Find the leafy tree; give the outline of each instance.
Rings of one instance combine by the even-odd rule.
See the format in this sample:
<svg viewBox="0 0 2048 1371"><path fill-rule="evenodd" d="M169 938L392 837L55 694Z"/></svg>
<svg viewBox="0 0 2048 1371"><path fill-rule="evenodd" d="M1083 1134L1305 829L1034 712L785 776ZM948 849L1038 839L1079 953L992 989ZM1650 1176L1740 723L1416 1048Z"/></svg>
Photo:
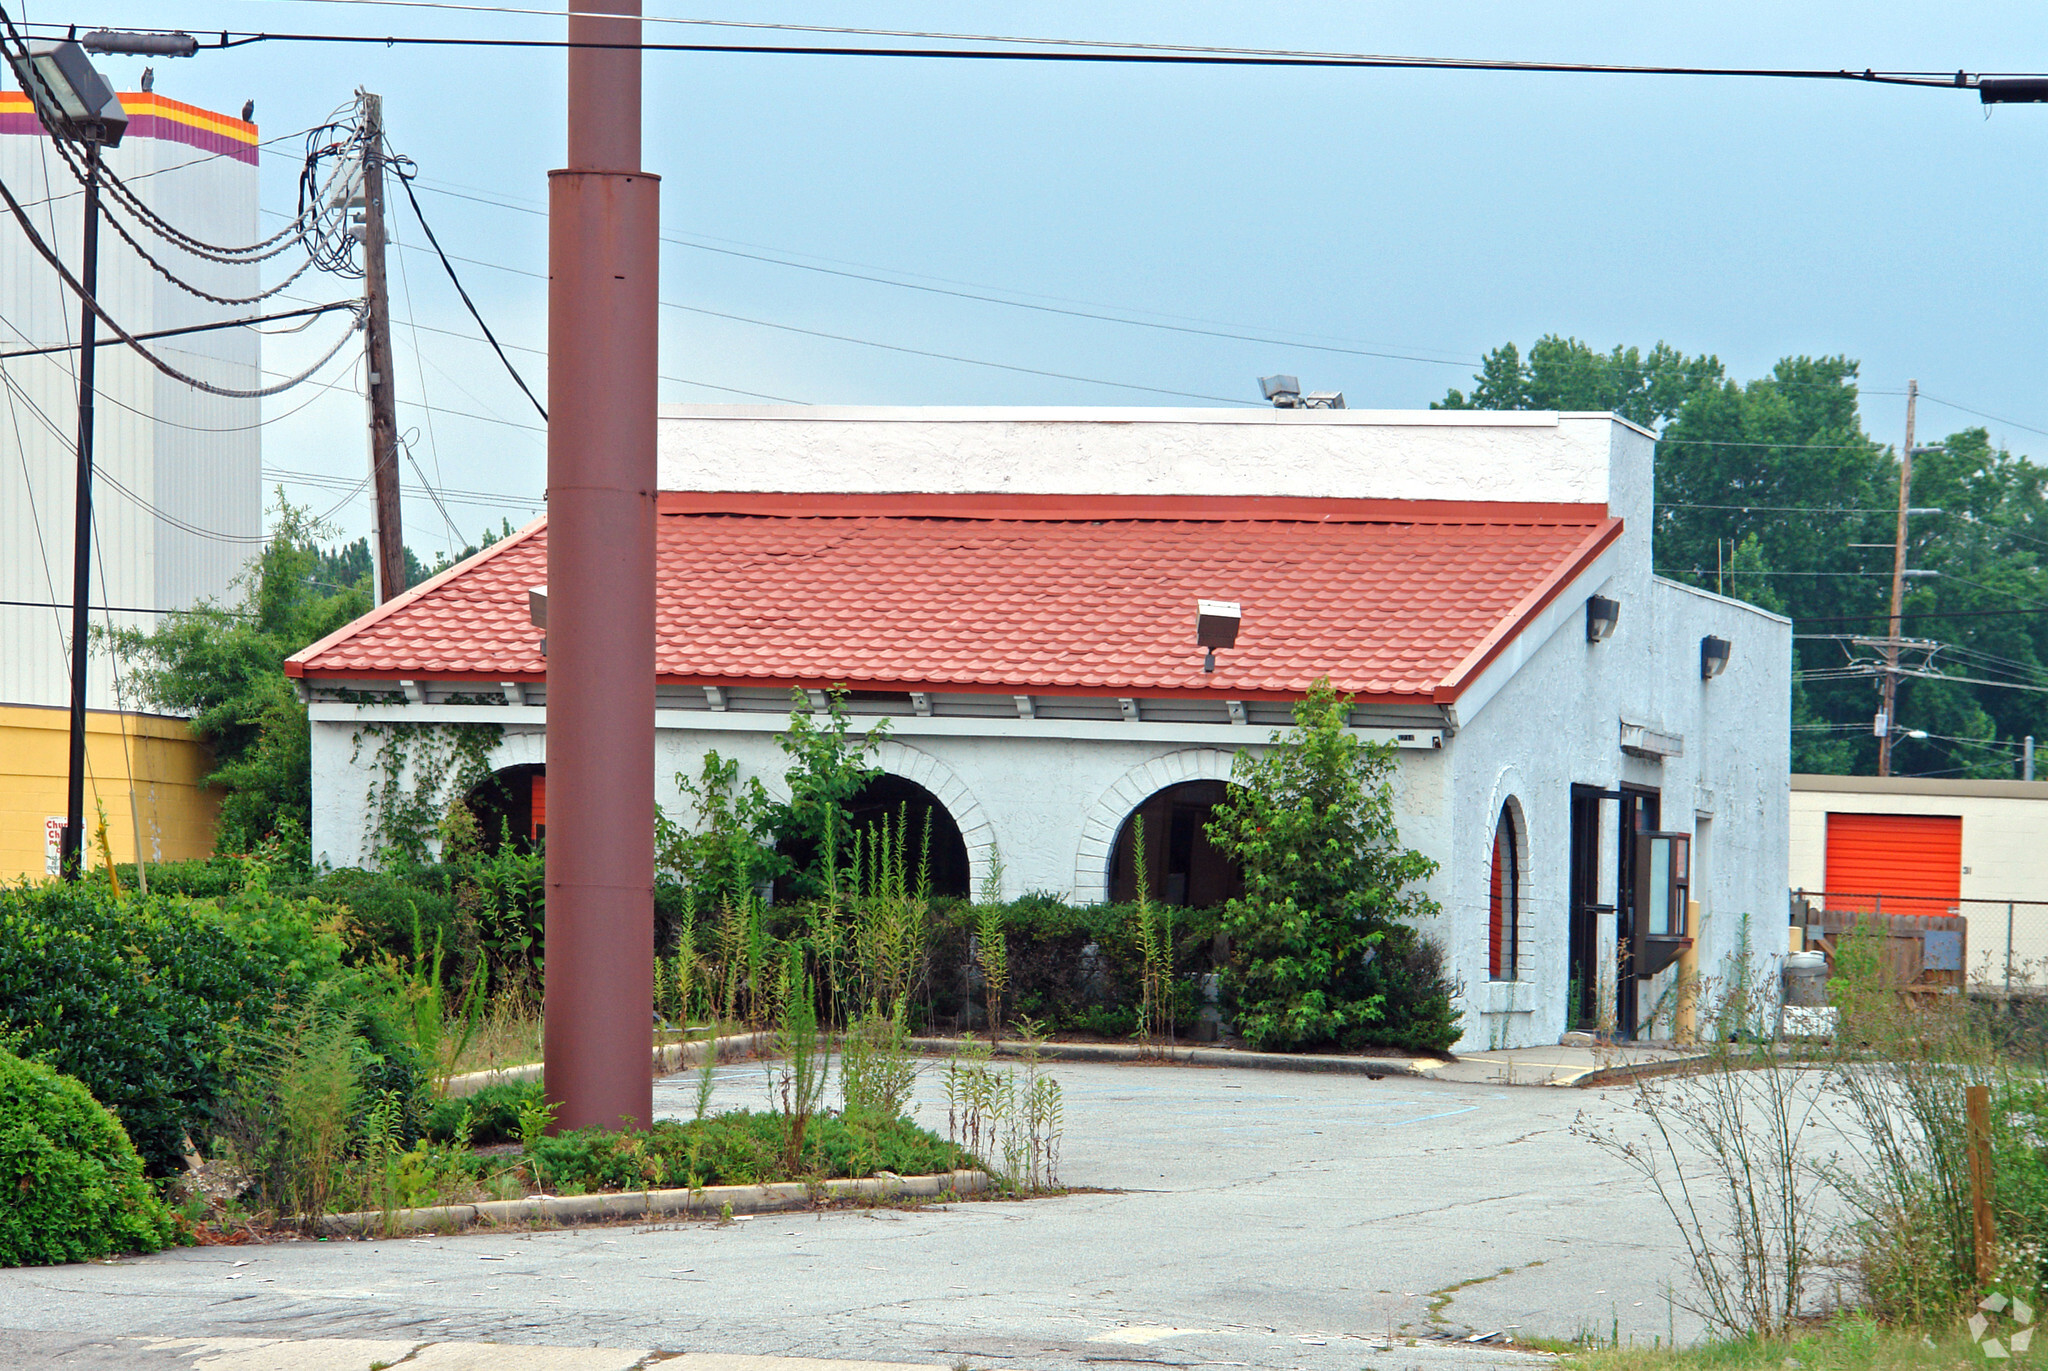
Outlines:
<svg viewBox="0 0 2048 1371"><path fill-rule="evenodd" d="M110 637L128 667L144 704L190 717L193 730L213 751L215 768L205 782L223 793L217 851L238 854L274 838L301 862L308 856L311 800L309 718L282 666L286 658L371 609L369 546L365 538L333 549L319 542L330 531L305 509L289 504L279 490L268 543L234 583L241 596L239 605L204 604L149 631L117 630ZM454 563L445 554L429 569L406 549L409 583L416 584ZM500 536L486 531L478 546L464 548L453 560L473 555L512 531L507 521Z"/></svg>
<svg viewBox="0 0 2048 1371"><path fill-rule="evenodd" d="M1226 905L1221 926L1231 937L1233 956L1225 975L1240 1035L1257 1050L1276 1050L1333 1044L1351 1048L1372 1044L1440 1051L1457 1039L1459 1029L1438 951L1413 926L1440 911L1415 885L1435 872L1436 862L1399 844L1389 778L1396 766L1393 746L1367 743L1347 729L1350 701L1323 679L1294 707L1295 732L1278 735L1264 757L1238 753L1231 790L1207 826L1209 839L1244 868L1244 894Z"/></svg>
<svg viewBox="0 0 2048 1371"><path fill-rule="evenodd" d="M1879 706L1878 650L1862 640L1886 635L1900 465L1861 425L1857 362L1842 356L1785 358L1765 377L1737 383L1709 356L1687 359L1661 343L1646 356L1629 347L1601 354L1574 339L1540 338L1525 362L1511 343L1488 354L1471 395L1452 390L1440 408L1609 409L1658 430L1654 556L1658 574L1759 604L1795 620L1792 766L1801 772L1873 772L1878 752L1869 722ZM1929 574L1908 581L1902 634L1940 645L1933 655L1908 651L1903 664L1944 679L1906 678L1899 691L1899 726L1930 736L1895 739L1894 770L1899 774L2010 776L2022 736L2048 736L2048 693L2012 687L2048 685L2048 614L2048 579L2039 557L2048 544L2048 470L1992 446L1984 429L1965 429L1916 457L1912 504L1939 512L1912 517L1907 564Z"/></svg>
<svg viewBox="0 0 2048 1371"><path fill-rule="evenodd" d="M245 852L266 839L279 838L303 856L311 823L310 730L306 709L282 670L284 659L370 609L368 590L359 582L337 592L320 589L322 555L314 541L322 529L305 510L288 505L280 495L269 542L235 584L243 593L239 609L210 603L171 618L153 631L121 630L113 635L115 649L129 664L141 699L162 710L190 714L193 732L212 748L216 767L205 783L224 793L216 849L224 853Z"/></svg>
<svg viewBox="0 0 2048 1371"><path fill-rule="evenodd" d="M1531 347L1526 364L1512 341L1486 354L1470 397L1454 389L1432 409L1612 411L1648 427L1671 417L1692 393L1723 378L1723 364L1708 354L1689 359L1660 341L1646 356L1635 347L1616 347L1611 353L1599 354L1580 341L1546 334Z"/></svg>
<svg viewBox="0 0 2048 1371"><path fill-rule="evenodd" d="M789 862L778 898L817 899L824 895L829 876L848 856L851 826L850 801L882 771L871 758L889 728L886 718L863 732L855 732L845 710L846 690L839 686L827 691L822 720L805 691L795 689L789 729L778 740L790 763L784 775L791 794L788 802L771 805L766 814L766 827L776 835L778 848Z"/></svg>

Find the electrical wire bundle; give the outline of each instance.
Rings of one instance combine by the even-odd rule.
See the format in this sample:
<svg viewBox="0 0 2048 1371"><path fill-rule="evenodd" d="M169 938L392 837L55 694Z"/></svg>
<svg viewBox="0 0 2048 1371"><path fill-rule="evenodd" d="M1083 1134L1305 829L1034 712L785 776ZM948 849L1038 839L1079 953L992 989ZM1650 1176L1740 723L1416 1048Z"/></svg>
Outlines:
<svg viewBox="0 0 2048 1371"><path fill-rule="evenodd" d="M87 145L62 128L49 129L49 144L82 187L95 182L105 191L99 207L101 218L164 280L201 300L228 307L256 305L278 294L316 267L329 271L336 256L336 207L342 216L338 232L346 234L346 195L334 195L349 173L347 161L327 153L327 145L310 138L299 213L282 228L254 244L218 245L188 233L153 210L115 171L98 162ZM202 392L233 399L261 399L305 382L341 352L362 325L362 309L356 309L351 325L311 367L274 385L253 389L220 386L184 372L144 345L89 294L34 225L10 187L0 181L0 196L37 253L56 271L63 283L121 342L167 376ZM151 236L178 252L217 265L255 267L298 247L307 258L273 286L242 295L216 293L189 280L144 246L141 238ZM0 7L0 44L20 71L33 71L26 38L4 7ZM324 182L318 178L323 165L328 167Z"/></svg>

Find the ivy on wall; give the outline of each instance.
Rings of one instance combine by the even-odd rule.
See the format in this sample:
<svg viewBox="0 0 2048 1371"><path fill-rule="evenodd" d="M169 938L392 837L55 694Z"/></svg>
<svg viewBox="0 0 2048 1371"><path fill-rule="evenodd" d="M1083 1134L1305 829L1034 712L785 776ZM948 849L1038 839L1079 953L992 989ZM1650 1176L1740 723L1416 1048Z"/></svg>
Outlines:
<svg viewBox="0 0 2048 1371"><path fill-rule="evenodd" d="M397 722L364 724L353 734L351 764L359 763L366 744L374 748L378 779L372 783L369 799L371 821L366 830L364 861L384 862L386 852L418 864L431 858L429 845L450 805L468 794L493 774L490 758L504 736L498 724L445 724Z"/></svg>

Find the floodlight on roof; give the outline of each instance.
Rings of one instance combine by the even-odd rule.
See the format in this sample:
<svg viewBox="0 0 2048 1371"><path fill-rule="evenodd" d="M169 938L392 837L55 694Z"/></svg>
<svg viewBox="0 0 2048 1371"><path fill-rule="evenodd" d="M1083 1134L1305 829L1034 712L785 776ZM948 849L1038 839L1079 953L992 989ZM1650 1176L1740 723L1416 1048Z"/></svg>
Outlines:
<svg viewBox="0 0 2048 1371"><path fill-rule="evenodd" d="M1290 375L1273 375L1259 378L1260 387L1264 398L1278 407L1293 407L1300 401L1301 391L1298 377Z"/></svg>
<svg viewBox="0 0 2048 1371"><path fill-rule="evenodd" d="M119 145L129 120L109 82L93 67L81 44L68 40L36 40L25 44L25 52L9 51L8 58L24 91L30 96L42 125L53 134L108 147Z"/></svg>
<svg viewBox="0 0 2048 1371"><path fill-rule="evenodd" d="M1234 648L1241 623L1241 607L1239 603L1204 599L1197 602L1197 645L1205 649L1204 673L1213 673L1215 669L1215 649L1220 648Z"/></svg>

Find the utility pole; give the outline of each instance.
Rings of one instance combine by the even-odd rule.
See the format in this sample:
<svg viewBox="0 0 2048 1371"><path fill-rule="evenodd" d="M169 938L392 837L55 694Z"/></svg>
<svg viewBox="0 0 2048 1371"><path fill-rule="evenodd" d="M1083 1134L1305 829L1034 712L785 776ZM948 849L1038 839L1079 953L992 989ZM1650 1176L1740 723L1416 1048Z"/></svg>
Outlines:
<svg viewBox="0 0 2048 1371"><path fill-rule="evenodd" d="M360 241L364 247L370 461L373 475L376 543L372 551L376 597L381 604L406 590L397 445L397 426L386 267L383 126L381 96L358 89L358 125L362 178L363 217Z"/></svg>
<svg viewBox="0 0 2048 1371"><path fill-rule="evenodd" d="M90 604L95 389L96 383L96 313L101 145L95 140L86 144L86 179L84 205L80 360L77 374L78 392L74 555L66 822L60 846L60 873L74 881L83 874L83 810L86 751L86 715Z"/></svg>
<svg viewBox="0 0 2048 1371"><path fill-rule="evenodd" d="M660 181L641 170L641 0L568 0L567 164L549 175L549 303L546 766L550 805L546 862L544 1088L559 1128L646 1128L652 1112L649 1054L652 992L655 654L654 586Z"/></svg>
<svg viewBox="0 0 2048 1371"><path fill-rule="evenodd" d="M1879 777L1889 776L1892 744L1895 731L1903 590L1905 578L1917 391L1917 380L1908 380L1905 436L1901 451L1894 561L1881 707L1883 730L1879 738Z"/></svg>

